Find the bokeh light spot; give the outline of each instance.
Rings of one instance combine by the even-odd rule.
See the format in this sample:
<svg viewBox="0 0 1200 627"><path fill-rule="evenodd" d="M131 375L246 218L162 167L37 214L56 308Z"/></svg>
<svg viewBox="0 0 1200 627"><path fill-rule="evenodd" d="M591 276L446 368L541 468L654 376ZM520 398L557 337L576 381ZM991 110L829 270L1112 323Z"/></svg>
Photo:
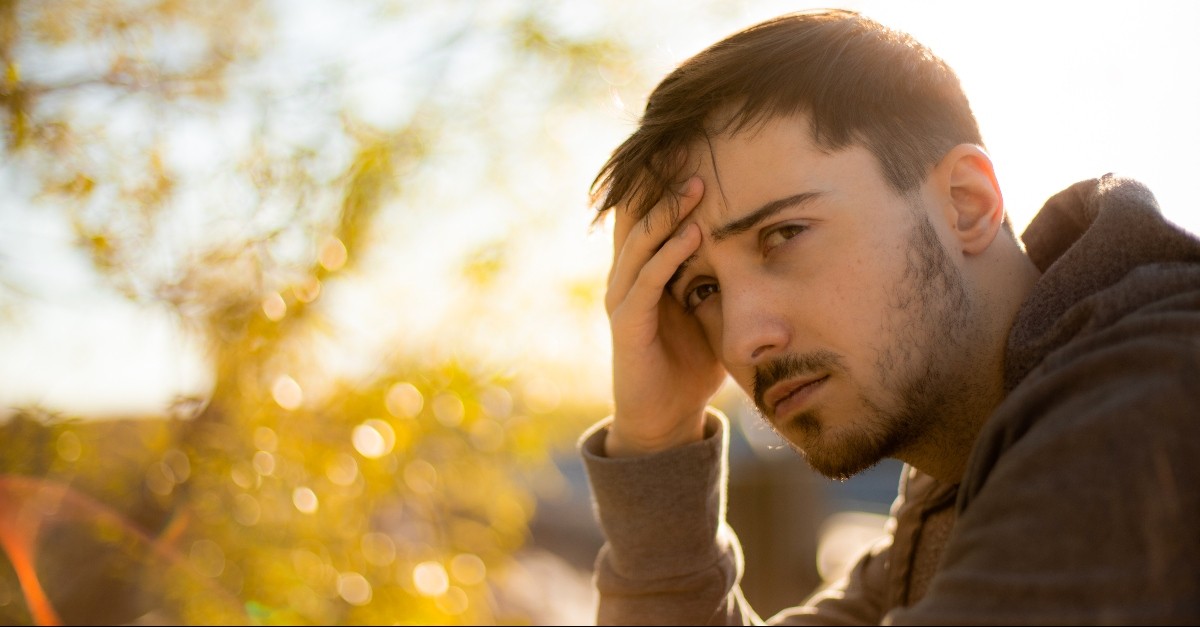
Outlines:
<svg viewBox="0 0 1200 627"><path fill-rule="evenodd" d="M381 457L391 452L395 444L395 432L387 422L377 419L370 419L355 427L352 433L352 442L355 449L366 458L373 459Z"/></svg>
<svg viewBox="0 0 1200 627"><path fill-rule="evenodd" d="M211 540L201 539L192 543L189 553L189 557L194 567L201 575L211 578L215 578L221 575L225 569L225 555L221 547Z"/></svg>
<svg viewBox="0 0 1200 627"><path fill-rule="evenodd" d="M170 495L175 486L174 476L169 467L162 463L158 462L149 465L146 471L145 484L150 491L161 496L166 496Z"/></svg>
<svg viewBox="0 0 1200 627"><path fill-rule="evenodd" d="M378 431L370 426L364 424L355 427L352 434L352 442L355 449L364 457L372 459L380 457L386 453L384 438Z"/></svg>
<svg viewBox="0 0 1200 627"><path fill-rule="evenodd" d="M298 487L293 492L293 503L297 510L306 514L313 514L318 510L319 504L317 496L313 490L307 487Z"/></svg>
<svg viewBox="0 0 1200 627"><path fill-rule="evenodd" d="M451 560L450 567L450 572L453 576L455 580L466 585L473 585L481 583L486 578L486 567L482 559L475 555L466 553L457 555Z"/></svg>
<svg viewBox="0 0 1200 627"><path fill-rule="evenodd" d="M424 404L424 399L420 391L412 383L400 382L390 387L385 398L385 402L388 412L396 418L413 418L419 414Z"/></svg>
<svg viewBox="0 0 1200 627"><path fill-rule="evenodd" d="M505 389L495 385L486 387L479 393L479 399L484 411L490 416L496 419L501 420L508 418L511 415L513 407L513 400L511 394Z"/></svg>
<svg viewBox="0 0 1200 627"><path fill-rule="evenodd" d="M344 486L348 486L354 483L358 475L358 468L357 463L353 457L345 453L338 453L327 462L326 467L326 475L330 481L337 485Z"/></svg>
<svg viewBox="0 0 1200 627"><path fill-rule="evenodd" d="M289 590L287 598L290 605L298 611L305 615L312 616L318 614L321 610L321 606L322 602L316 592L311 587L303 585L296 585ZM319 623L323 621L313 621ZM260 624L269 624L265 622Z"/></svg>
<svg viewBox="0 0 1200 627"><path fill-rule="evenodd" d="M258 486L259 477L253 465L243 461L234 463L230 470L230 476L235 485L243 489L250 489Z"/></svg>
<svg viewBox="0 0 1200 627"><path fill-rule="evenodd" d="M321 247L319 254L319 263L327 270L331 271L336 271L342 268L345 264L348 258L348 252L343 242L338 238L334 236L329 236L324 242Z"/></svg>
<svg viewBox="0 0 1200 627"><path fill-rule="evenodd" d="M310 276L298 284L293 286L292 290L297 300L303 303L311 303L319 297L321 290L321 281L314 276Z"/></svg>
<svg viewBox="0 0 1200 627"><path fill-rule="evenodd" d="M460 397L452 392L444 392L437 395L433 400L432 406L433 412L438 421L445 426L453 428L458 426L462 423L465 413L465 407Z"/></svg>
<svg viewBox="0 0 1200 627"><path fill-rule="evenodd" d="M449 587L444 595L438 597L435 602L439 609L447 614L454 615L463 613L469 607L469 598L463 590L457 587Z"/></svg>
<svg viewBox="0 0 1200 627"><path fill-rule="evenodd" d="M377 566L387 566L394 562L396 555L396 546L391 537L386 534L378 532L370 532L363 535L361 542L364 558L370 563Z"/></svg>
<svg viewBox="0 0 1200 627"><path fill-rule="evenodd" d="M291 377L286 375L281 375L274 382L272 386L272 395L277 404L284 409L290 411L299 408L303 401L303 393L301 388L297 382Z"/></svg>
<svg viewBox="0 0 1200 627"><path fill-rule="evenodd" d="M262 300L262 309L265 315L269 320L278 321L284 318L287 312L287 304L278 292L271 292Z"/></svg>
<svg viewBox="0 0 1200 627"><path fill-rule="evenodd" d="M176 483L183 483L191 476L191 464L188 455L181 450L173 448L167 451L163 457L163 462L172 472Z"/></svg>
<svg viewBox="0 0 1200 627"><path fill-rule="evenodd" d="M338 594L348 603L358 606L367 605L371 600L373 591L369 581L361 574L354 572L339 573L337 584Z"/></svg>
<svg viewBox="0 0 1200 627"><path fill-rule="evenodd" d="M234 497L233 516L238 523L244 526L253 526L258 523L261 517L261 507L256 499L252 495L246 494L239 494Z"/></svg>
<svg viewBox="0 0 1200 627"><path fill-rule="evenodd" d="M427 561L419 564L413 569L413 582L419 593L426 596L434 597L444 594L449 588L449 578L443 565L435 561Z"/></svg>
<svg viewBox="0 0 1200 627"><path fill-rule="evenodd" d="M469 436L472 443L479 450L485 452L494 452L499 450L503 446L505 435L504 429L502 425L496 421L491 419L486 419L478 421L471 426Z"/></svg>
<svg viewBox="0 0 1200 627"><path fill-rule="evenodd" d="M311 586L317 587L321 586L324 570L327 565L321 557L306 549L294 549L292 552L292 564L295 571L301 578Z"/></svg>
<svg viewBox="0 0 1200 627"><path fill-rule="evenodd" d="M407 465L404 470L404 479L407 486L415 493L424 495L433 493L436 489L437 477L437 470L430 464L422 460L415 460Z"/></svg>
<svg viewBox="0 0 1200 627"><path fill-rule="evenodd" d="M267 476L274 473L276 466L275 458L272 454L265 451L257 451L253 457L253 465L257 473L262 476Z"/></svg>
<svg viewBox="0 0 1200 627"><path fill-rule="evenodd" d="M63 460L69 462L73 462L78 461L82 453L82 444L80 438L73 431L65 431L59 435L56 441L56 450L59 457Z"/></svg>
<svg viewBox="0 0 1200 627"><path fill-rule="evenodd" d="M277 450L278 442L278 438L274 430L268 427L260 426L255 429L253 438L256 447L260 450L273 453Z"/></svg>

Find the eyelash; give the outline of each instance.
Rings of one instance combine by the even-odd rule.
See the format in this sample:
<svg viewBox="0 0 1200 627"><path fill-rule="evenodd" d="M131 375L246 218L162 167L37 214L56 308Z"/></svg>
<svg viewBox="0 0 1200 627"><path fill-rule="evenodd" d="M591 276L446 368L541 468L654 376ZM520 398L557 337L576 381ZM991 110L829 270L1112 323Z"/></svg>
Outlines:
<svg viewBox="0 0 1200 627"><path fill-rule="evenodd" d="M760 246L764 256L779 246L806 231L809 227L803 224L786 224L764 232L760 238ZM704 288L713 288L712 293L719 293L719 286L715 283L702 283L687 291L683 296L683 304L685 312L689 314L693 313L698 306L706 300L707 296L692 305L692 297ZM769 247L764 244L771 236L778 235L785 235L784 241Z"/></svg>
<svg viewBox="0 0 1200 627"><path fill-rule="evenodd" d="M785 224L765 232L760 239L760 247L765 255L775 248L782 244L782 242L773 246L767 247L765 242L772 236L778 234L791 233L784 238L785 242L806 231L809 227L803 224Z"/></svg>

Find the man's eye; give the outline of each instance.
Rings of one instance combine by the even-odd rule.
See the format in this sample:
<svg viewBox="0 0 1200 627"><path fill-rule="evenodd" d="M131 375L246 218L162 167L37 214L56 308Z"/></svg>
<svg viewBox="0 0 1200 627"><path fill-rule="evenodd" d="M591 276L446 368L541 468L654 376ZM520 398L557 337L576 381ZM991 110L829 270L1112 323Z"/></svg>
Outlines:
<svg viewBox="0 0 1200 627"><path fill-rule="evenodd" d="M807 225L789 224L771 230L763 235L761 242L761 247L763 252L767 252L808 229Z"/></svg>
<svg viewBox="0 0 1200 627"><path fill-rule="evenodd" d="M686 311L691 312L707 298L720 290L715 283L705 283L694 288L685 295L684 303Z"/></svg>

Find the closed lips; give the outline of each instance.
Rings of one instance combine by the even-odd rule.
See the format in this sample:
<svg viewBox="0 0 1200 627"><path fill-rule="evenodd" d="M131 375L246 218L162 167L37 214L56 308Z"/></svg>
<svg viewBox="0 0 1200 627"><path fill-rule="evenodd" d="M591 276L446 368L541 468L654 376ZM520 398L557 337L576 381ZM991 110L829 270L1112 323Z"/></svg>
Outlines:
<svg viewBox="0 0 1200 627"><path fill-rule="evenodd" d="M789 380L776 384L769 389L765 397L766 405L771 408L772 414L774 414L779 404L785 401L801 390L813 384L817 383L826 379L828 375L815 376Z"/></svg>

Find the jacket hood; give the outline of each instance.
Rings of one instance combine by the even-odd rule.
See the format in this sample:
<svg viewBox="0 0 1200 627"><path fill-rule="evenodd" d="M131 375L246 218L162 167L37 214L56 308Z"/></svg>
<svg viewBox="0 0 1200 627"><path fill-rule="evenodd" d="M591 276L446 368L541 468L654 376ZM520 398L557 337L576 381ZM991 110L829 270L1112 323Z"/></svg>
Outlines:
<svg viewBox="0 0 1200 627"><path fill-rule="evenodd" d="M1162 295L1151 293L1137 294L1135 290L1123 290L1120 298L1097 299L1095 303L1087 302L1095 295L1115 286L1141 265L1200 262L1200 241L1163 217L1152 193L1139 182L1110 175L1074 184L1050 198L1022 235L1028 256L1043 274L1017 315L1007 342L1005 364L1005 390L1011 392L1046 356L1095 324L1097 316L1109 319L1122 313L1115 309L1136 308Z"/></svg>

